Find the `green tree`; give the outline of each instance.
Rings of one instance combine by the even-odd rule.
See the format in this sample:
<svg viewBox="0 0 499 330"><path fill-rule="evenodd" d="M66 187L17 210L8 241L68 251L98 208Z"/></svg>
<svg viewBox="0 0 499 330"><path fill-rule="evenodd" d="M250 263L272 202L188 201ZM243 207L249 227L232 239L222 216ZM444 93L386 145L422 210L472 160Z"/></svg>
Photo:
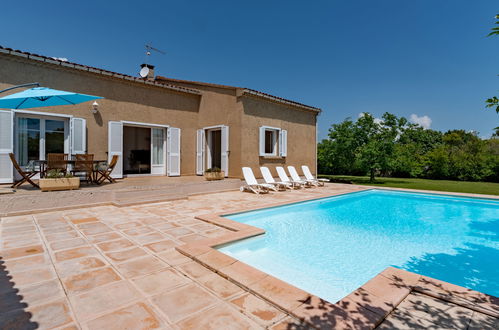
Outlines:
<svg viewBox="0 0 499 330"><path fill-rule="evenodd" d="M489 108L495 108L497 114L498 112L499 114L499 101L498 97L494 96L486 100L486 107ZM499 26L497 26L491 29L492 31L487 35L490 36L498 36L499 34ZM494 17L498 20L494 23L497 25L499 25L499 14Z"/></svg>

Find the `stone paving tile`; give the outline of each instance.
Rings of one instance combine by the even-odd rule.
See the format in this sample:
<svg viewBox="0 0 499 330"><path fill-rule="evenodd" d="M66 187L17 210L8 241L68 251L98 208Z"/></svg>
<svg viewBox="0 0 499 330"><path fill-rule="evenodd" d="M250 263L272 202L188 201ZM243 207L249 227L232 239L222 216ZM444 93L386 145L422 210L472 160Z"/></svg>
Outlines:
<svg viewBox="0 0 499 330"><path fill-rule="evenodd" d="M97 244L98 248L103 251L106 252L110 252L118 250L122 250L134 246L134 244L130 241L124 238L111 241L110 241Z"/></svg>
<svg viewBox="0 0 499 330"><path fill-rule="evenodd" d="M211 271L205 267L194 261L179 266L179 269L190 276L191 277L195 279L212 274L212 271Z"/></svg>
<svg viewBox="0 0 499 330"><path fill-rule="evenodd" d="M139 258L127 262L121 263L116 265L116 267L121 274L126 278L130 278L154 272L169 267L166 263L152 256L147 256Z"/></svg>
<svg viewBox="0 0 499 330"><path fill-rule="evenodd" d="M125 305L141 297L137 291L126 281L119 281L106 285L102 286L78 295L70 296L70 300L75 312L76 316L80 322L94 318L102 314L124 306Z"/></svg>
<svg viewBox="0 0 499 330"><path fill-rule="evenodd" d="M65 299L61 299L61 300L37 306L27 309L33 315L30 321L37 323L40 329L49 329L58 327L63 326L69 323L73 322L73 318L72 318L68 303Z"/></svg>
<svg viewBox="0 0 499 330"><path fill-rule="evenodd" d="M88 238L89 242L96 243L98 243L113 240L117 239L122 238L122 236L115 232L109 232L111 233L106 233L98 235L92 236Z"/></svg>
<svg viewBox="0 0 499 330"><path fill-rule="evenodd" d="M171 249L178 245L177 243L172 240L162 240L164 241L154 242L156 243L145 244L144 246L153 252L158 253L167 250Z"/></svg>
<svg viewBox="0 0 499 330"><path fill-rule="evenodd" d="M3 259L10 259L23 257L33 255L40 254L44 252L44 249L42 245L38 244L39 245L33 245L24 247L8 249L4 249L0 251L1 254Z"/></svg>
<svg viewBox="0 0 499 330"><path fill-rule="evenodd" d="M132 282L146 295L155 295L168 290L191 283L193 281L181 274L172 268L169 268L155 273L132 279Z"/></svg>
<svg viewBox="0 0 499 330"><path fill-rule="evenodd" d="M249 293L246 293L243 295L232 299L229 301L242 311L248 313L260 324L264 326L269 326L279 321L287 315L285 314L261 299Z"/></svg>
<svg viewBox="0 0 499 330"><path fill-rule="evenodd" d="M124 329L144 330L149 329L157 329L162 328L165 324L148 304L144 302L139 302L112 312L97 318L83 325L83 329L94 329L98 330L103 329L115 329L119 330Z"/></svg>
<svg viewBox="0 0 499 330"><path fill-rule="evenodd" d="M105 253L105 254L111 261L118 262L123 262L131 260L139 257L146 256L147 256L147 253L142 249L138 247L134 246L134 247L129 249L118 251Z"/></svg>
<svg viewBox="0 0 499 330"><path fill-rule="evenodd" d="M54 251L62 250L67 249L78 247L81 247L87 245L87 241L82 238L76 238L72 239L59 241L55 241L48 246Z"/></svg>
<svg viewBox="0 0 499 330"><path fill-rule="evenodd" d="M73 259L98 255L98 251L94 248L90 246L85 246L87 247L80 247L72 249L55 252L54 257L55 255L55 261L57 262L61 262L66 260Z"/></svg>
<svg viewBox="0 0 499 330"><path fill-rule="evenodd" d="M80 273L85 272L89 270L103 267L108 264L101 258L97 256L92 256L78 259L72 259L59 263L55 264L56 269L60 277L63 278Z"/></svg>
<svg viewBox="0 0 499 330"><path fill-rule="evenodd" d="M75 294L83 292L97 287L103 285L116 281L121 280L120 276L112 269L108 267L99 269L77 274L64 279L62 281L67 290L69 294Z"/></svg>
<svg viewBox="0 0 499 330"><path fill-rule="evenodd" d="M193 261L190 258L182 254L175 249L170 249L168 250L167 250L157 254L158 257L172 266L176 266Z"/></svg>
<svg viewBox="0 0 499 330"><path fill-rule="evenodd" d="M229 329L233 330L258 329L262 328L254 323L248 318L241 314L224 305L219 305L202 313L195 315L177 323L180 329L201 329L210 330Z"/></svg>
<svg viewBox="0 0 499 330"><path fill-rule="evenodd" d="M154 304L168 317L170 321L174 323L187 317L192 314L207 308L217 303L218 301L215 297L195 284L188 284L177 289L154 296L151 299Z"/></svg>
<svg viewBox="0 0 499 330"><path fill-rule="evenodd" d="M200 283L206 288L207 288L221 298L226 299L235 296L235 295L243 293L243 291L240 287L218 275L214 273L198 278L198 282Z"/></svg>
<svg viewBox="0 0 499 330"><path fill-rule="evenodd" d="M43 302L47 302L59 298L65 298L65 293L58 278L51 280L31 285L20 287L19 290L18 295L22 296L22 301L28 304L28 306L33 305L37 305Z"/></svg>

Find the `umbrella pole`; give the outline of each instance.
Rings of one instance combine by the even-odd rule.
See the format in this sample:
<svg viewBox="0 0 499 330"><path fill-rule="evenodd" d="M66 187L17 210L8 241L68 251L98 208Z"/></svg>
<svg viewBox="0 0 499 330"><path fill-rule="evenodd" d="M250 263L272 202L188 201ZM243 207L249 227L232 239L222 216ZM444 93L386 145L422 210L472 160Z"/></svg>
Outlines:
<svg viewBox="0 0 499 330"><path fill-rule="evenodd" d="M36 82L37 83L30 83L14 86L0 91L0 93L2 93L13 89L27 87L31 86L35 86L35 85L39 87L40 85L40 84Z"/></svg>

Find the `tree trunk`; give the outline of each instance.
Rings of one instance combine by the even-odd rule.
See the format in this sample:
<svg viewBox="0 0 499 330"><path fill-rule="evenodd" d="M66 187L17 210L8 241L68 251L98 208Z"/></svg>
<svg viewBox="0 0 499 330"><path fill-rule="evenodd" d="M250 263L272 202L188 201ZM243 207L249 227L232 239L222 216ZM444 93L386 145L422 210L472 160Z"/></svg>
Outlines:
<svg viewBox="0 0 499 330"><path fill-rule="evenodd" d="M375 181L375 170L376 169L372 168L370 170L370 181L371 183Z"/></svg>

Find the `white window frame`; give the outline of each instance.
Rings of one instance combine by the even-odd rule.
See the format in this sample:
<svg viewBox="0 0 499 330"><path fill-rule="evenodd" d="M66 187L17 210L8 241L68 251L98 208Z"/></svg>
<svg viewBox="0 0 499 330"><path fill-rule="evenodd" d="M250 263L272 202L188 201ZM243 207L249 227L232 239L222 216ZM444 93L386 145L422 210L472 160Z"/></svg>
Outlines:
<svg viewBox="0 0 499 330"><path fill-rule="evenodd" d="M264 132L263 137L264 141L260 141L259 144L263 143L263 152L260 153L260 157L261 156L267 157L265 156L275 157L279 155L280 154L279 145L279 140L280 136L281 128L274 127L268 126L262 126L259 128L264 130ZM270 130L273 134L272 135L274 148L272 153L266 153L265 150L266 143L265 138L266 140L266 132Z"/></svg>

